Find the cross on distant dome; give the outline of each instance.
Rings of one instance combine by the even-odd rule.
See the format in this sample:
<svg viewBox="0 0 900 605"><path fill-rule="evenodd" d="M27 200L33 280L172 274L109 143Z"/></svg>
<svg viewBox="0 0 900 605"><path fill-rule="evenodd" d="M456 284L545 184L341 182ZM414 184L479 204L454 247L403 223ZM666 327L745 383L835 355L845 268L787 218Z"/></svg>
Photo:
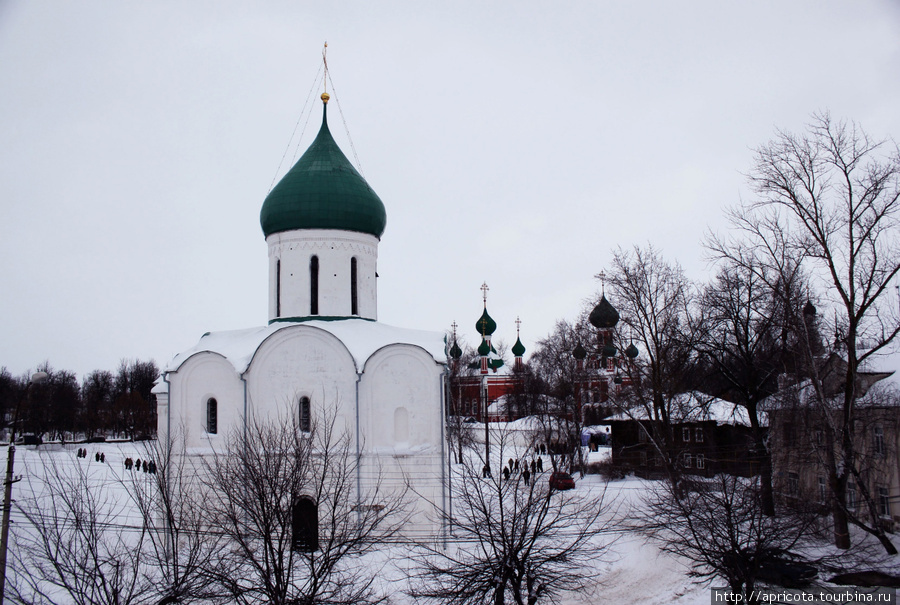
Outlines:
<svg viewBox="0 0 900 605"><path fill-rule="evenodd" d="M451 325L453 332L454 339L456 338L456 334L458 325L454 320Z"/></svg>
<svg viewBox="0 0 900 605"><path fill-rule="evenodd" d="M601 280L601 291L605 293L605 273L606 272L602 271L593 277Z"/></svg>
<svg viewBox="0 0 900 605"><path fill-rule="evenodd" d="M515 321L515 322L517 326L517 337L519 336L521 321L518 315Z"/></svg>
<svg viewBox="0 0 900 605"><path fill-rule="evenodd" d="M486 301L487 293L489 290L489 288L485 281L480 288L482 290L483 294L484 305L486 309Z"/></svg>

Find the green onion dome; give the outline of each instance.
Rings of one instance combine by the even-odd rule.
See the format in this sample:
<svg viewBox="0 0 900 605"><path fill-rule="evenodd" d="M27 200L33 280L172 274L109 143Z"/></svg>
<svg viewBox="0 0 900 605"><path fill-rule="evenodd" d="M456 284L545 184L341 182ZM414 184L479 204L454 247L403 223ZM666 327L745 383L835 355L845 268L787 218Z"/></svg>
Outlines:
<svg viewBox="0 0 900 605"><path fill-rule="evenodd" d="M489 355L491 351L491 347L488 345L487 341L483 339L477 350L478 354L482 357L485 357Z"/></svg>
<svg viewBox="0 0 900 605"><path fill-rule="evenodd" d="M384 204L339 148L328 129L325 104L321 128L315 140L292 168L271 191L264 201L260 214L261 227L266 237L274 233L303 229L330 229L352 231L370 234L380 239L386 227L386 213Z"/></svg>
<svg viewBox="0 0 900 605"><path fill-rule="evenodd" d="M808 317L816 315L817 311L816 307L808 300L805 305L803 309L803 315Z"/></svg>
<svg viewBox="0 0 900 605"><path fill-rule="evenodd" d="M638 356L639 352L636 346L632 343L626 348L625 353L630 359L634 359Z"/></svg>
<svg viewBox="0 0 900 605"><path fill-rule="evenodd" d="M587 355L586 351L580 342L579 342L573 351L573 357L577 360L581 361L585 359Z"/></svg>
<svg viewBox="0 0 900 605"><path fill-rule="evenodd" d="M517 337L517 341L512 347L511 351L515 357L522 357L526 350L524 346L521 342L520 338Z"/></svg>
<svg viewBox="0 0 900 605"><path fill-rule="evenodd" d="M589 316L589 321L595 328L602 329L607 329L615 327L619 320L619 313L603 295L600 301L591 312Z"/></svg>
<svg viewBox="0 0 900 605"><path fill-rule="evenodd" d="M495 332L497 325L493 319L490 316L485 308L482 315L476 323L476 329L479 335L491 335Z"/></svg>
<svg viewBox="0 0 900 605"><path fill-rule="evenodd" d="M617 354L617 350L615 346L611 344L603 345L602 351L602 355L606 357L615 357Z"/></svg>
<svg viewBox="0 0 900 605"><path fill-rule="evenodd" d="M451 357L456 360L460 359L462 355L462 351L458 344L456 340L454 339L452 347L450 349L449 353Z"/></svg>

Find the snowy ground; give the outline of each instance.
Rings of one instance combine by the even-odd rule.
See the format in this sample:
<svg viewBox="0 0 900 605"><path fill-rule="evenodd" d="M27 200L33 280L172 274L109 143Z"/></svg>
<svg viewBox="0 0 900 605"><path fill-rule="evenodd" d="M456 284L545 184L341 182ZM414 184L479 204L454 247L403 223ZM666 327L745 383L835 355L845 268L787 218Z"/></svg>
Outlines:
<svg viewBox="0 0 900 605"><path fill-rule="evenodd" d="M639 535L622 527L616 531L617 539L612 547L609 559L596 569L595 578L599 583L586 593L570 596L563 602L567 605L582 605L600 603L623 603L700 605L710 603L709 587L692 584L683 562L661 551L653 544L647 542ZM125 500L121 480L125 475L124 462L126 458L145 458L145 450L140 443L53 445L17 447L15 474L23 474L23 481L14 485L14 498L26 498L31 490L30 485L39 486L44 462L63 468L76 464L87 465L98 488L105 487L113 491L113 500ZM383 579L385 589L392 594L392 603L399 605L413 602L404 596L406 555L403 546L392 546L383 553L382 563L375 563L373 572ZM609 483L605 497L607 502L614 501L622 513L630 507L640 506L642 495L653 483L630 477ZM578 481L576 489L596 493L599 499L606 484L599 476L589 475ZM13 508L13 531L24 531L28 522ZM608 449L602 447L599 452L590 454L589 461L599 461L608 455ZM87 447L88 459L78 459L75 454L79 447ZM102 452L105 456L106 464L96 462L93 455ZM122 520L127 523L129 514L123 511ZM115 496L118 491L123 498Z"/></svg>

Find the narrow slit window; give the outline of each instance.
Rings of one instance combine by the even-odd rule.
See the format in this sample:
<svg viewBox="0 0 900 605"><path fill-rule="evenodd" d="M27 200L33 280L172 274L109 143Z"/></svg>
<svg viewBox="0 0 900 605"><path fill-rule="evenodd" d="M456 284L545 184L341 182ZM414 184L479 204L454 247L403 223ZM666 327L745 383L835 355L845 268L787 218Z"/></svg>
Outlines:
<svg viewBox="0 0 900 605"><path fill-rule="evenodd" d="M214 398L209 398L206 403L206 425L207 433L212 434L217 434L217 400Z"/></svg>
<svg viewBox="0 0 900 605"><path fill-rule="evenodd" d="M319 307L318 303L319 285L318 281L319 275L319 260L317 256L312 256L310 262L310 315L319 315Z"/></svg>
<svg viewBox="0 0 900 605"><path fill-rule="evenodd" d="M279 258L276 262L276 317L281 317L281 262Z"/></svg>
<svg viewBox="0 0 900 605"><path fill-rule="evenodd" d="M358 300L357 277L357 258L352 256L350 265L351 295L351 315L358 315Z"/></svg>
<svg viewBox="0 0 900 605"><path fill-rule="evenodd" d="M301 397L299 401L299 427L302 432L311 432L311 412L310 399L307 397Z"/></svg>

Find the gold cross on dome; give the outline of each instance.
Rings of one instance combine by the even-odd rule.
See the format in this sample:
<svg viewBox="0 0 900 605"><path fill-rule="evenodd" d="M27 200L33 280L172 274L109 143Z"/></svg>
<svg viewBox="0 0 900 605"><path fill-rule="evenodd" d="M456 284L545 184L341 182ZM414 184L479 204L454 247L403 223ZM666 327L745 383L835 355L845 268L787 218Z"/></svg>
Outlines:
<svg viewBox="0 0 900 605"><path fill-rule="evenodd" d="M480 288L481 289L483 293L483 298L485 307L486 309L486 301L487 293L489 289L489 288L485 281Z"/></svg>

